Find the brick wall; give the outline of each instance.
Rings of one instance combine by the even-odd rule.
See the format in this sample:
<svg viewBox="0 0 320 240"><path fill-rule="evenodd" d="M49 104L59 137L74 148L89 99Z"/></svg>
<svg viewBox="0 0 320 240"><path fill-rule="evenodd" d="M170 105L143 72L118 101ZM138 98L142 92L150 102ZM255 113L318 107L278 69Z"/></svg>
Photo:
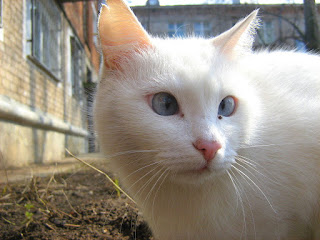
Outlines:
<svg viewBox="0 0 320 240"><path fill-rule="evenodd" d="M63 109L64 111L63 96L64 92L63 83L52 78L35 63L29 59L24 52L24 44L23 31L24 23L23 19L24 13L23 1L17 1L3 0L3 20L4 38L3 42L0 42L0 64L1 68L0 73L0 94L7 96L30 107L39 109L58 118L63 119Z"/></svg>
<svg viewBox="0 0 320 240"><path fill-rule="evenodd" d="M97 73L99 70L99 54L93 41L94 35L97 34L93 26L97 24L97 8L98 6L97 1L80 1L78 2L65 2L62 6L68 18L75 29L81 42L85 48L87 55L89 56L95 70Z"/></svg>
<svg viewBox="0 0 320 240"><path fill-rule="evenodd" d="M83 90L81 96L75 97L72 92L71 73L71 56L70 37L80 38L84 49L83 57L84 69L89 68L95 79L97 75L98 63L95 47L85 43L82 18L82 3L73 3L66 14L57 6L61 14L61 76L56 78L40 63L29 54L26 36L27 29L26 14L26 0L3 0L3 24L2 28L3 38L0 38L0 150L4 158L4 162L7 167L14 166L23 166L34 163L43 163L55 161L61 161L64 157L66 147L75 153L88 152L87 139L88 135L87 128L86 97ZM68 20L68 15L72 16L73 20ZM47 0L52 2L56 4L55 0ZM82 82L78 83L82 88ZM93 21L92 17L87 20Z"/></svg>

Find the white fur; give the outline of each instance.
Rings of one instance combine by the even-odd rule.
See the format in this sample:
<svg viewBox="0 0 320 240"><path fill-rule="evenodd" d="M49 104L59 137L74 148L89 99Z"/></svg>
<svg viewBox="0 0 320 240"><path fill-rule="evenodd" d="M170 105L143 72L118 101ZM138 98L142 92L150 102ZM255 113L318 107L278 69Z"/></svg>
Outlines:
<svg viewBox="0 0 320 240"><path fill-rule="evenodd" d="M139 51L121 63L121 71L113 70L105 71L101 79L96 98L95 120L102 150L110 157L113 170L117 172L128 193L136 200L157 239L163 240L188 239L320 239L316 234L319 222L320 165L320 57L314 55L280 51L251 53L232 59L226 56L208 40L198 39L152 39L153 48ZM159 92L168 92L175 96L183 115L163 116L155 114L146 97ZM191 170L199 169L204 163L203 157L191 144L199 138L215 140L223 144L210 166L210 171L199 173ZM218 107L222 99L230 95L238 98L238 106L234 114L221 120L217 118Z"/></svg>

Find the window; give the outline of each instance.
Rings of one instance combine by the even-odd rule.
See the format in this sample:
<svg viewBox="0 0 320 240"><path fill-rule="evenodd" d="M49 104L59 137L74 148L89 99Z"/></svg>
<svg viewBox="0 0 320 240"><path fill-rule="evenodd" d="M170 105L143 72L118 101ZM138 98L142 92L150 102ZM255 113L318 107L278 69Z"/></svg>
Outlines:
<svg viewBox="0 0 320 240"><path fill-rule="evenodd" d="M265 21L262 26L263 27L259 30L262 34L261 35L265 44L272 44L274 41L274 27L272 21Z"/></svg>
<svg viewBox="0 0 320 240"><path fill-rule="evenodd" d="M75 37L71 37L70 41L71 47L71 74L72 92L73 96L77 97L81 96L82 92L82 86L81 86L83 74L82 63L82 49L78 41Z"/></svg>
<svg viewBox="0 0 320 240"><path fill-rule="evenodd" d="M147 31L148 31L148 23L146 22L140 22L143 28Z"/></svg>
<svg viewBox="0 0 320 240"><path fill-rule="evenodd" d="M27 52L43 66L47 70L55 77L59 79L61 72L60 59L61 55L60 46L61 17L60 12L58 8L53 1L41 0L27 0L27 36L28 48Z"/></svg>
<svg viewBox="0 0 320 240"><path fill-rule="evenodd" d="M295 46L297 51L300 52L307 52L307 48L305 43L304 42L299 40L295 40Z"/></svg>
<svg viewBox="0 0 320 240"><path fill-rule="evenodd" d="M209 24L208 22L196 22L193 24L194 30L194 34L195 36L204 37L208 37L210 35L210 31Z"/></svg>
<svg viewBox="0 0 320 240"><path fill-rule="evenodd" d="M82 17L83 19L82 23L83 31L83 36L85 41L87 45L89 45L88 42L89 42L88 35L89 30L88 29L88 21L89 16L88 11L89 13L88 8L88 4L91 4L85 1L83 3L83 10Z"/></svg>
<svg viewBox="0 0 320 240"><path fill-rule="evenodd" d="M177 23L169 23L168 26L168 36L171 37L181 37L185 36L185 28L183 24L184 23L179 22Z"/></svg>
<svg viewBox="0 0 320 240"><path fill-rule="evenodd" d="M100 9L103 3L104 4L106 5L106 0L98 0L98 6L99 12L100 14ZM130 2L129 1L129 3L130 3Z"/></svg>

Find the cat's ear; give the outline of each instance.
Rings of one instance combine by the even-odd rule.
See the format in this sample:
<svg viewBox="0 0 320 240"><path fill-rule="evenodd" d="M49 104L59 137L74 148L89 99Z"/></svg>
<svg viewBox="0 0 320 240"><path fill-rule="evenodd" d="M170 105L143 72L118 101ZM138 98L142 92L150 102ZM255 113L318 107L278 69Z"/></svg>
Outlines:
<svg viewBox="0 0 320 240"><path fill-rule="evenodd" d="M245 52L250 52L252 47L255 35L256 30L259 24L259 20L257 16L259 10L255 10L249 15L245 18L237 23L237 24L227 31L216 37L211 42L218 48L226 55L232 58Z"/></svg>
<svg viewBox="0 0 320 240"><path fill-rule="evenodd" d="M130 54L141 51L141 49L151 46L150 37L141 25L132 11L123 0L108 0L106 5L102 5L99 18L98 25L99 35L102 54L104 59L104 63L107 68L114 69L119 67L119 62L124 58L130 58Z"/></svg>

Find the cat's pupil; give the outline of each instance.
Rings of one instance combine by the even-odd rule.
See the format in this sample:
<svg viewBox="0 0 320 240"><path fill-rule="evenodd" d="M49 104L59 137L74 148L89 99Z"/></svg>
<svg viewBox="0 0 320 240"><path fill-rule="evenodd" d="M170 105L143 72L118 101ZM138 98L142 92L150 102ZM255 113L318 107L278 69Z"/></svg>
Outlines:
<svg viewBox="0 0 320 240"><path fill-rule="evenodd" d="M225 108L225 101L222 101L221 104L220 109L221 107L222 112Z"/></svg>
<svg viewBox="0 0 320 240"><path fill-rule="evenodd" d="M152 101L152 108L154 111L155 112L160 115L165 116L173 115L177 113L179 109L178 104L176 98L172 95L168 93L164 92L161 92L154 95Z"/></svg>

